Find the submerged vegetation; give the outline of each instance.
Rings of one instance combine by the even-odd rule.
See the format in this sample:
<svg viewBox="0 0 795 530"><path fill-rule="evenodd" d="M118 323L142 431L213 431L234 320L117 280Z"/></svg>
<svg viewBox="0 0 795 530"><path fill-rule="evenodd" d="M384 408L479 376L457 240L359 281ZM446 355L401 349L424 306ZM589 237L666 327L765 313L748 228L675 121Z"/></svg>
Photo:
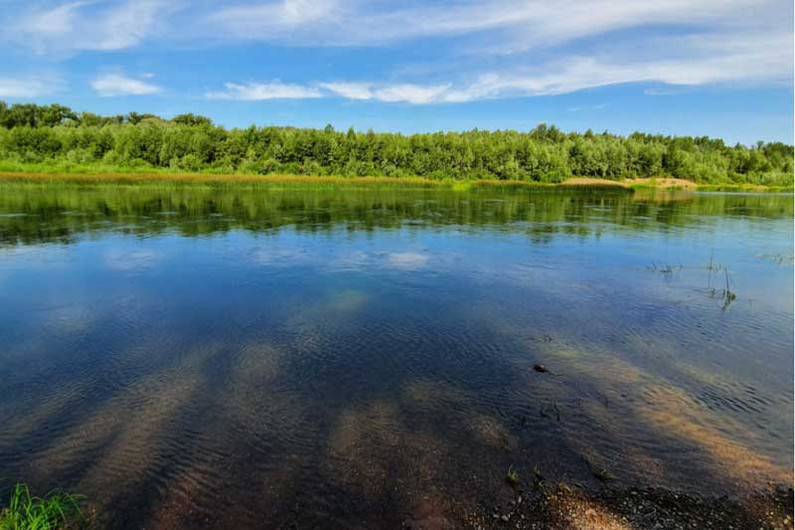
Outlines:
<svg viewBox="0 0 795 530"><path fill-rule="evenodd" d="M281 174L350 177L359 176L469 180L482 179L544 183L560 183L572 177L595 178L613 181L635 178L677 178L715 186L742 186L755 185L791 187L793 183L793 147L778 142L728 146L721 140L704 137L677 137L636 133L626 137L603 133L567 133L543 123L529 132L472 130L465 132L412 134L336 131L330 125L321 130L284 127L254 127L228 130L213 124L209 118L186 113L168 120L149 114L102 116L87 112L79 113L61 105L7 104L0 102L0 171L95 172L199 172L223 175Z"/></svg>
<svg viewBox="0 0 795 530"><path fill-rule="evenodd" d="M32 496L28 487L23 484L17 484L12 491L8 505L0 511L0 530L51 530L63 528L79 528L85 526L86 520L80 508L80 497L60 492L52 492L43 497Z"/></svg>
<svg viewBox="0 0 795 530"><path fill-rule="evenodd" d="M512 487L517 488L520 483L520 478L517 470L512 466L510 466L507 473L506 478L506 482Z"/></svg>

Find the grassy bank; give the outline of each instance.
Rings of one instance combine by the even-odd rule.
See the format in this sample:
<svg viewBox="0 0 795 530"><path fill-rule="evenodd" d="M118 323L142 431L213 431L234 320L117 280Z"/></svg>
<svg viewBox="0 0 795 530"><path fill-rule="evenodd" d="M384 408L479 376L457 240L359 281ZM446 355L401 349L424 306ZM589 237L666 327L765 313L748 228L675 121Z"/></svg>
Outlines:
<svg viewBox="0 0 795 530"><path fill-rule="evenodd" d="M305 184L313 186L338 188L372 186L403 188L437 188L464 191L481 188L566 190L632 192L636 190L759 192L792 192L793 187L729 184L697 184L689 180L668 178L652 179L628 179L620 181L594 178L571 178L557 184L528 181L483 179L479 180L431 179L419 177L351 177L329 176L277 175L192 173L183 173L159 171L141 173L111 171L87 172L38 171L0 171L0 182L99 185L144 185L153 186L198 185L211 186L244 185Z"/></svg>
<svg viewBox="0 0 795 530"><path fill-rule="evenodd" d="M92 173L22 172L0 172L0 182L99 185L141 185L156 186L193 185L215 186L242 185L306 184L315 187L358 187L371 186L405 188L437 188L464 191L481 188L526 189L567 189L630 192L634 191L631 187L621 182L598 179L571 179L559 184L504 180L465 180L443 179L437 180L418 177L348 177L326 176L276 175L246 175L238 174L224 175L201 173L167 173L163 172L141 173L118 173L114 172Z"/></svg>

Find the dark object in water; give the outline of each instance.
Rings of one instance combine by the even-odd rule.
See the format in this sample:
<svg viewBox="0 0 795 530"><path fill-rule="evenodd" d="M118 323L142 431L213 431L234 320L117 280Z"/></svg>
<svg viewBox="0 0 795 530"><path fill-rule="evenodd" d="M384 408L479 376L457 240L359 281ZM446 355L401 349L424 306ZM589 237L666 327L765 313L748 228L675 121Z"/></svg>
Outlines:
<svg viewBox="0 0 795 530"><path fill-rule="evenodd" d="M547 369L544 365L536 364L532 367L534 371L541 373L546 373L556 377L557 377L563 374L560 374L554 373Z"/></svg>

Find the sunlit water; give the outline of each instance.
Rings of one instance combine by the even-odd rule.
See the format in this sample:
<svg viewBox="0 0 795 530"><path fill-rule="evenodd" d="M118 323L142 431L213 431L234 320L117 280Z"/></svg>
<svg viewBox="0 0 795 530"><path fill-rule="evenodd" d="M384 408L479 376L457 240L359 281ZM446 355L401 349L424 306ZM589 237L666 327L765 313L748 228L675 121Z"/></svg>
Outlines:
<svg viewBox="0 0 795 530"><path fill-rule="evenodd" d="M423 498L459 511L487 505L501 494L510 465L529 481L535 467L548 479L594 487L601 469L616 477L615 485L656 485L715 494L735 493L791 480L793 436L793 201L791 196L700 194L649 196L357 189L330 191L280 187L237 190L49 187L4 185L0 199L0 487L23 480L40 492L57 486L84 494L98 505L103 522L116 527L335 525L399 524ZM533 371L539 363L553 373Z"/></svg>

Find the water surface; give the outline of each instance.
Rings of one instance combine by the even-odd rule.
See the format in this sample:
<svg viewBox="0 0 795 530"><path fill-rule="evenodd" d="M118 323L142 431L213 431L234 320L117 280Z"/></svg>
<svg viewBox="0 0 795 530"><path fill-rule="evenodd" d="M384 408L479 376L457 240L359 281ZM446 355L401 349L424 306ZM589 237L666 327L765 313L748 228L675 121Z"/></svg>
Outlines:
<svg viewBox="0 0 795 530"><path fill-rule="evenodd" d="M490 505L504 495L506 470L513 465L527 481L537 468L548 480L597 487L599 470L608 470L620 485L655 485L713 494L736 493L791 479L793 435L793 200L791 196L707 194L645 195L371 189L322 190L280 186L232 189L3 185L0 194L0 484L22 479L41 492L57 486L85 494L97 504L103 522L114 527L337 525L395 525L429 499L453 513ZM545 365L553 374L534 372L535 364Z"/></svg>

